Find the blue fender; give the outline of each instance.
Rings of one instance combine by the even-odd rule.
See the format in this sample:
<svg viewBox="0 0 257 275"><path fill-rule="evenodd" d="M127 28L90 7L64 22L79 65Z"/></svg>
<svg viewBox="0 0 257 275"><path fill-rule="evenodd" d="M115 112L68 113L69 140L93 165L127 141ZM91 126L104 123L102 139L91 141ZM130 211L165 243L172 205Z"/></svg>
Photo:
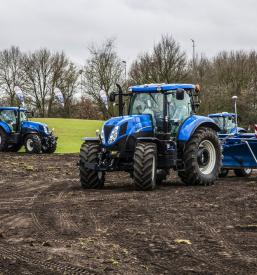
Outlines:
<svg viewBox="0 0 257 275"><path fill-rule="evenodd" d="M178 132L177 139L178 141L187 142L194 133L197 128L201 126L208 127L212 128L213 129L218 132L220 131L220 129L217 125L211 118L202 116L194 115L192 115L186 119L180 127Z"/></svg>
<svg viewBox="0 0 257 275"><path fill-rule="evenodd" d="M0 127L4 130L6 134L11 134L12 131L9 125L6 123L2 121L0 121Z"/></svg>

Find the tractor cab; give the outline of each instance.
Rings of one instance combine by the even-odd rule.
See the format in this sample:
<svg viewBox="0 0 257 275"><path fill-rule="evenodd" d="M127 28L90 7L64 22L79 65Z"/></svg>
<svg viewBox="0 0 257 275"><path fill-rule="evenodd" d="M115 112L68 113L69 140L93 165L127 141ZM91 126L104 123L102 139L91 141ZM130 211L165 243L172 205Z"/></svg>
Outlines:
<svg viewBox="0 0 257 275"><path fill-rule="evenodd" d="M22 108L17 108L7 107L1 108L0 106L0 121L7 124L10 128L12 132L18 132L20 131L20 127L19 127L21 123L28 120L27 115L27 110Z"/></svg>
<svg viewBox="0 0 257 275"><path fill-rule="evenodd" d="M234 134L238 132L239 133L246 133L247 131L243 128L237 126L236 121L236 115L235 113L221 112L223 113L209 114L209 117L213 119L215 122L220 128L221 129L220 134Z"/></svg>
<svg viewBox="0 0 257 275"><path fill-rule="evenodd" d="M149 85L145 86L139 86L131 87L130 90L132 93L131 97L131 101L129 111L129 115L138 115L147 114L151 115L151 119L153 124L153 129L155 133L169 133L174 136L177 134L179 125L195 111L195 106L192 95L193 93L193 87L189 85L179 85L181 86L172 85L160 86L160 90L157 85Z"/></svg>

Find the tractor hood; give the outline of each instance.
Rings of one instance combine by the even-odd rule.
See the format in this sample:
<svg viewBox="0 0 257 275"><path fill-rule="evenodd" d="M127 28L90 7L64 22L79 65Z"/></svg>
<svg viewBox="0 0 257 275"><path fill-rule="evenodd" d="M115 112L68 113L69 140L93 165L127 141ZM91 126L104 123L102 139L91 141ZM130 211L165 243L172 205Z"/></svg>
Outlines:
<svg viewBox="0 0 257 275"><path fill-rule="evenodd" d="M103 145L107 146L111 146L115 144L120 140L126 136L134 135L135 134L141 132L152 132L153 130L153 125L151 115L145 114L141 115L131 115L119 117L116 117L112 118L104 123L101 134L102 141Z"/></svg>
<svg viewBox="0 0 257 275"><path fill-rule="evenodd" d="M38 122L29 121L25 121L23 122L22 123L22 129L27 132L37 132L44 135L48 135L49 134L49 130L47 124L42 123Z"/></svg>

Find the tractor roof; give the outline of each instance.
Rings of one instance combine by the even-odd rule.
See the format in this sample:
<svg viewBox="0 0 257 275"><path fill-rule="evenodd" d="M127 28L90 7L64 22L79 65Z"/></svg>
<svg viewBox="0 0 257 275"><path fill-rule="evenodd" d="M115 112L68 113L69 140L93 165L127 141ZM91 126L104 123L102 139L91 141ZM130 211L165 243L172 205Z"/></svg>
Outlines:
<svg viewBox="0 0 257 275"><path fill-rule="evenodd" d="M154 92L167 91L181 89L195 89L195 85L191 84L178 84L174 83L176 84L148 84L132 86L129 89L129 91L134 92Z"/></svg>
<svg viewBox="0 0 257 275"><path fill-rule="evenodd" d="M19 108L17 107L0 107L0 111L5 110L18 110ZM24 108L20 108L20 110L21 111L26 111L28 110Z"/></svg>
<svg viewBox="0 0 257 275"><path fill-rule="evenodd" d="M233 113L223 112L221 113L210 114L207 116L212 117L233 117L237 116Z"/></svg>

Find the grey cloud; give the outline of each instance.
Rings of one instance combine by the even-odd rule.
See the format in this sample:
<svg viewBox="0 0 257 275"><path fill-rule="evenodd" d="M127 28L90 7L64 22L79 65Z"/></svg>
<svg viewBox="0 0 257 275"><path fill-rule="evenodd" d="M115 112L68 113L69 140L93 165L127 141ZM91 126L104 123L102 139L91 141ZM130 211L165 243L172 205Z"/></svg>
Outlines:
<svg viewBox="0 0 257 275"><path fill-rule="evenodd" d="M162 34L171 33L187 52L191 56L191 37L196 40L198 53L203 52L210 57L221 50L240 49L256 49L257 41L255 34L257 23L256 11L257 3L253 0L240 1L236 0L182 0L178 1L170 0L93 0L43 0L0 0L0 49L15 45L20 46L22 50L33 50L37 48L47 47L53 50L64 50L76 63L83 64L87 56L87 46L93 41L100 43L105 39L111 37L116 37L117 49L121 57L131 62L138 54L151 49L154 43L158 41Z"/></svg>

